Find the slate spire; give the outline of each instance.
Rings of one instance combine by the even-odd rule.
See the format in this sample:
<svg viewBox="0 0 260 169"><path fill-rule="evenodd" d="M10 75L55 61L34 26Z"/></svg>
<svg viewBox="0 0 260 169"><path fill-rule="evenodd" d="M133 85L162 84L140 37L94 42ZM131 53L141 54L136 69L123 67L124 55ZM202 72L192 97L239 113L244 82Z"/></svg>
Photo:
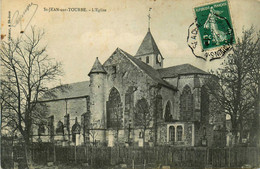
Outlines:
<svg viewBox="0 0 260 169"><path fill-rule="evenodd" d="M93 66L92 67L91 72L90 70L89 75L93 73L105 73L106 74L107 73L100 62L98 58L98 56L95 61Z"/></svg>
<svg viewBox="0 0 260 169"><path fill-rule="evenodd" d="M138 56L150 54L161 54L159 49L151 33L150 29L148 29L148 31L139 48L135 56Z"/></svg>
<svg viewBox="0 0 260 169"><path fill-rule="evenodd" d="M140 56L144 55L155 54L155 55L160 54L161 56L161 54L157 45L152 35L150 30L151 24L151 17L150 13L152 9L153 8L149 8L148 19L148 31L139 48L135 56Z"/></svg>

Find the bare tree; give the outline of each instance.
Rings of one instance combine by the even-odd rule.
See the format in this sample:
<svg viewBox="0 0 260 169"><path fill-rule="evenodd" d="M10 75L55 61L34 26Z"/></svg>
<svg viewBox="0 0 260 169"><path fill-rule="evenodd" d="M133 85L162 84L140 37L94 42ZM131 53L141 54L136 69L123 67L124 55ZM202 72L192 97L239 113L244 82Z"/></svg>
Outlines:
<svg viewBox="0 0 260 169"><path fill-rule="evenodd" d="M162 99L160 94L161 88L161 86L157 85L151 85L149 91L150 89L150 95L152 103L150 107L150 108L153 113L153 124L154 132L153 130L154 136L154 143L155 147L157 145L158 133L158 124L160 120L159 120L162 116L163 107L162 103Z"/></svg>
<svg viewBox="0 0 260 169"><path fill-rule="evenodd" d="M116 144L119 144L119 134L120 128L121 130L123 126L122 125L123 121L122 110L121 105L120 105L115 108L116 110L114 112L115 121L113 122L115 123L114 126L116 131L115 136L116 140Z"/></svg>
<svg viewBox="0 0 260 169"><path fill-rule="evenodd" d="M31 140L32 126L37 123L46 116L44 105L38 103L39 98L43 96L55 96L54 91L62 89L62 86L56 88L51 90L47 87L49 83L55 81L58 77L62 75L61 64L52 60L46 53L46 46L43 46L41 41L44 35L44 31L38 30L33 26L29 34L24 34L15 40L13 39L7 42L2 41L0 50L1 60L1 68L2 72L1 79L1 105L5 105L4 106L1 112L3 116L6 127L11 127L13 131L18 131L24 140L25 156L28 167L31 165L31 150L30 152Z"/></svg>
<svg viewBox="0 0 260 169"><path fill-rule="evenodd" d="M235 143L242 143L242 136L246 134L252 125L252 119L256 115L254 110L258 110L256 105L259 101L259 94L258 90L259 78L259 34L257 38L253 36L253 32L252 28L248 30L243 32L242 38L237 38L237 43L234 47L231 53L227 56L226 60L222 64L222 68L221 68L214 72L212 72L215 76L210 80L209 80L207 84L210 94L213 96L217 103L221 105L227 115L228 114L230 116L232 125L232 132L235 137ZM254 66L256 62L258 62L258 66ZM255 67L254 72L251 68ZM258 112L256 116L259 116Z"/></svg>
<svg viewBox="0 0 260 169"><path fill-rule="evenodd" d="M94 147L96 140L95 142L97 135L98 137L98 131L97 133L96 128L97 124L95 123L91 123L89 126L88 133L91 138L92 138L92 143Z"/></svg>
<svg viewBox="0 0 260 169"><path fill-rule="evenodd" d="M248 73L249 78L248 78L251 84L250 87L251 90L249 91L253 97L254 99L254 112L252 124L250 131L250 143L254 145L258 142L258 144L260 144L259 139L260 141L260 135L259 131L260 123L259 117L260 119L260 67L260 31L256 32L253 26L249 29L244 31L244 35L242 40L244 40L247 45L246 44L246 48L245 53L247 58L248 56L248 62L247 62L249 70Z"/></svg>
<svg viewBox="0 0 260 169"><path fill-rule="evenodd" d="M142 135L144 147L145 147L145 134L147 130L148 129L149 129L153 120L153 114L150 110L149 104L148 103L146 99L142 98L143 99L138 100L136 104L134 114L135 112L135 125L141 128L142 132Z"/></svg>

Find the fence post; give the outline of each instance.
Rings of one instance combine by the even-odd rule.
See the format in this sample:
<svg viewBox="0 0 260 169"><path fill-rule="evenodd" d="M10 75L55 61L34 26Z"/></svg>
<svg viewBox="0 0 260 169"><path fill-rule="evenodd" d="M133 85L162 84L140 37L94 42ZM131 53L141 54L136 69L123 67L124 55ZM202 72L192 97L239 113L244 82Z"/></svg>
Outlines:
<svg viewBox="0 0 260 169"><path fill-rule="evenodd" d="M212 148L211 157L211 164L213 168L214 166L214 160L215 150L216 149Z"/></svg>
<svg viewBox="0 0 260 169"><path fill-rule="evenodd" d="M55 143L54 146L54 163L56 163L56 154Z"/></svg>
<svg viewBox="0 0 260 169"><path fill-rule="evenodd" d="M224 146L224 158L225 156L224 161L224 166L226 166L226 150Z"/></svg>
<svg viewBox="0 0 260 169"><path fill-rule="evenodd" d="M254 155L255 155L255 159L257 160L253 160L256 162L254 164L257 166L259 166L259 149L260 148L256 147Z"/></svg>
<svg viewBox="0 0 260 169"><path fill-rule="evenodd" d="M158 161L159 156L159 152L157 147L156 149L156 156L157 154L156 160Z"/></svg>
<svg viewBox="0 0 260 169"><path fill-rule="evenodd" d="M74 156L75 160L75 164L77 160L76 147L76 143L75 141L74 152L75 158Z"/></svg>
<svg viewBox="0 0 260 169"><path fill-rule="evenodd" d="M47 146L47 157L46 162L48 162L49 156L49 146Z"/></svg>
<svg viewBox="0 0 260 169"><path fill-rule="evenodd" d="M91 166L93 166L93 156L95 155L93 149L92 145L91 147L91 154L93 155L90 156Z"/></svg>
<svg viewBox="0 0 260 169"><path fill-rule="evenodd" d="M205 167L207 164L207 149L206 147L205 151L204 164Z"/></svg>
<svg viewBox="0 0 260 169"><path fill-rule="evenodd" d="M86 160L86 146L84 146L84 157Z"/></svg>
<svg viewBox="0 0 260 169"><path fill-rule="evenodd" d="M110 147L110 165L112 165L112 147Z"/></svg>
<svg viewBox="0 0 260 169"><path fill-rule="evenodd" d="M166 165L168 165L168 147L166 147Z"/></svg>
<svg viewBox="0 0 260 169"><path fill-rule="evenodd" d="M120 152L119 146L117 146L117 165L119 162L119 150Z"/></svg>
<svg viewBox="0 0 260 169"><path fill-rule="evenodd" d="M207 161L206 165L209 165L209 148L208 147L206 148L207 154Z"/></svg>
<svg viewBox="0 0 260 169"><path fill-rule="evenodd" d="M231 151L229 146L229 167L231 167L231 155L230 152L231 154L230 150Z"/></svg>

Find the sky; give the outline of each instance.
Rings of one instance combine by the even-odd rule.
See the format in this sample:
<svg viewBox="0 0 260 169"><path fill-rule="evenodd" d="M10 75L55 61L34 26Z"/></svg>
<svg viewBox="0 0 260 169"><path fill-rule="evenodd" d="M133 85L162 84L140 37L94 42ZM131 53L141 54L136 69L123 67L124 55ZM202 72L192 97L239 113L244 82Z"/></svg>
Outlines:
<svg viewBox="0 0 260 169"><path fill-rule="evenodd" d="M43 42L47 44L47 52L49 56L62 63L65 75L59 80L63 84L89 80L88 74L97 56L103 64L118 47L134 56L148 30L148 14L149 8L153 8L150 12L151 20L151 32L164 58L164 67L172 66L187 63L189 63L206 71L217 68L223 60L205 61L194 56L187 44L188 26L193 23L195 18L193 9L198 6L219 1L205 0L123 0L100 0L96 1L92 0L44 0L2 0L1 11L1 35L2 35L8 35L8 14L11 18L22 15L20 24L11 27L11 37L18 36L20 31L28 32L31 26L36 26L37 28L44 29L46 33ZM260 0L228 0L229 7L236 38L240 36L243 28L248 28L253 24L257 30L260 28ZM90 11L86 12L70 11L49 11L49 8L57 8L61 9L76 8L85 8ZM8 40L6 36L3 40ZM96 7L100 10L98 13Z"/></svg>

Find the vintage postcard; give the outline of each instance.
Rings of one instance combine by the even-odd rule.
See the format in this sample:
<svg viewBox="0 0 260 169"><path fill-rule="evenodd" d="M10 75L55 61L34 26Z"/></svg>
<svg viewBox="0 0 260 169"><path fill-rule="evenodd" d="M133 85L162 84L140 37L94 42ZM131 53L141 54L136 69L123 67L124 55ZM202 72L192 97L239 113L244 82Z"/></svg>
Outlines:
<svg viewBox="0 0 260 169"><path fill-rule="evenodd" d="M1 109L1 169L25 169L29 168L60 169L104 168L109 169L125 168L134 169L217 168L260 168L260 12L260 0L117 0L75 0L42 1L38 0L1 0L1 44L0 51L1 91L0 95Z"/></svg>

